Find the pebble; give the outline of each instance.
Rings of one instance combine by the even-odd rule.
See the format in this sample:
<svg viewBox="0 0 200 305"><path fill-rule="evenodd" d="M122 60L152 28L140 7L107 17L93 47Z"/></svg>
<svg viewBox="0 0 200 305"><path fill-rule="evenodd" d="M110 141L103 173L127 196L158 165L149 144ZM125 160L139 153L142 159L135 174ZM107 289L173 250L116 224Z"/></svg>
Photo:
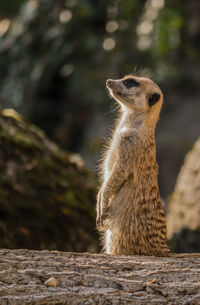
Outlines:
<svg viewBox="0 0 200 305"><path fill-rule="evenodd" d="M50 278L44 282L44 286L45 285L49 287L57 287L57 280L53 277Z"/></svg>

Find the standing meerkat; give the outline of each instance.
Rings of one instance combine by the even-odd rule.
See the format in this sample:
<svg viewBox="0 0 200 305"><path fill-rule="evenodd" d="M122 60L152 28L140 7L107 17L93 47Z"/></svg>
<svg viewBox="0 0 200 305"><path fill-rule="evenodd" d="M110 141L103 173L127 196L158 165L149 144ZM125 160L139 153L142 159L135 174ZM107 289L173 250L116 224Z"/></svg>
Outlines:
<svg viewBox="0 0 200 305"><path fill-rule="evenodd" d="M164 212L159 192L158 181L158 166L156 160L155 129L163 102L163 95L160 89L154 82L147 78L129 75L117 80L107 79L106 86L110 94L117 102L120 106L120 118L118 120L102 162L102 184L97 197L97 228L102 234L104 250L107 254L122 255L146 255L165 256L169 255L169 250L167 244L165 219Z"/></svg>

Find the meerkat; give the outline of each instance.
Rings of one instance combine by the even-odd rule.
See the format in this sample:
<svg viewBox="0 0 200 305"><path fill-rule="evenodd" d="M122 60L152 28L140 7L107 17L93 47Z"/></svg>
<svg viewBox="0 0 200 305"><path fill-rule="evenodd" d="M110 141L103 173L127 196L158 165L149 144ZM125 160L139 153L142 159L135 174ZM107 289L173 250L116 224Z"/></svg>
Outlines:
<svg viewBox="0 0 200 305"><path fill-rule="evenodd" d="M102 183L97 196L97 227L102 236L104 250L107 254L120 255L139 255L168 256L170 252L167 245L166 228L165 217L158 186L158 167L156 159L155 129L163 102L163 95L161 90L151 79L129 75L121 79L114 80L109 78L106 82L106 86L111 96L120 105L120 115L104 156L101 166L102 170Z"/></svg>

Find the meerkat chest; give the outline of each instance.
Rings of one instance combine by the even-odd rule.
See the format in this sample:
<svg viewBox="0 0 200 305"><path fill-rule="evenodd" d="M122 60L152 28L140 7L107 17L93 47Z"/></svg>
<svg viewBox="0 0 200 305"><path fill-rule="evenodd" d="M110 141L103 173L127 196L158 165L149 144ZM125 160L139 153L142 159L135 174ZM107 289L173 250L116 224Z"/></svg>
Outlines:
<svg viewBox="0 0 200 305"><path fill-rule="evenodd" d="M119 152L119 148L123 141L123 137L127 132L128 131L127 127L123 127L121 128L117 128L114 135L109 148L106 155L104 164L104 168L105 178L108 179L113 169L114 164L119 161L118 160Z"/></svg>
<svg viewBox="0 0 200 305"><path fill-rule="evenodd" d="M115 163L117 159L117 150L116 152L117 141L113 141L115 140L113 139L107 152L105 157L104 164L104 172L105 180L108 180L111 174Z"/></svg>

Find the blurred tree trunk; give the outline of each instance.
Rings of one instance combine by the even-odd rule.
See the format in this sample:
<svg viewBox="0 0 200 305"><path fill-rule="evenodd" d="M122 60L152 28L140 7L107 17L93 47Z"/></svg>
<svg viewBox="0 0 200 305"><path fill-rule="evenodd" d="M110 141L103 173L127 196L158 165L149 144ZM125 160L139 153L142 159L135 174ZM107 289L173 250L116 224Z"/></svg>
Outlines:
<svg viewBox="0 0 200 305"><path fill-rule="evenodd" d="M167 221L168 237L170 241L171 246L174 251L181 252L200 252L200 138L195 144L191 152L188 153L185 159L184 165L182 167L179 175L177 181L176 185L169 204L169 208L167 217Z"/></svg>
<svg viewBox="0 0 200 305"><path fill-rule="evenodd" d="M0 247L15 248L48 249L56 249L72 251L97 251L97 238L95 230L95 193L96 187L94 177L86 170L80 157L62 152L53 142L49 141L41 130L25 122L17 113L12 110L5 110L0 112L0 228Z"/></svg>

